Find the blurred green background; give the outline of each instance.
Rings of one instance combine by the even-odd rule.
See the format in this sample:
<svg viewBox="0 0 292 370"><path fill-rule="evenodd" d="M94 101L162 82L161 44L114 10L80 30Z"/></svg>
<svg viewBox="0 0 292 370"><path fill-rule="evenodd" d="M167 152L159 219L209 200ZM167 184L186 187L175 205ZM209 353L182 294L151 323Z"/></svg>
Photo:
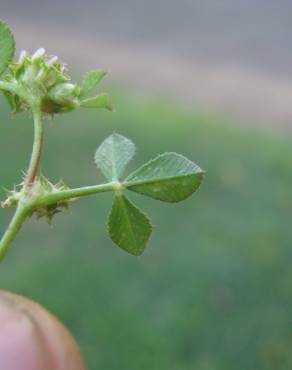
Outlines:
<svg viewBox="0 0 292 370"><path fill-rule="evenodd" d="M177 151L196 161L207 173L203 186L195 195L183 203L174 205L162 203L131 194L129 195L152 219L156 229L143 257L136 258L126 254L109 241L106 230L106 222L112 195L102 194L73 203L69 212L57 216L51 227L43 221L38 223L33 219L25 225L0 269L1 287L26 295L40 302L63 320L75 335L87 360L89 369L127 370L200 370L269 369L286 370L292 367L292 333L291 329L292 281L291 260L292 256L291 211L292 152L291 139L281 135L235 126L219 117L196 113L166 100L135 96L125 89L111 87L116 113L80 110L46 122L46 136L42 168L53 181L63 178L69 185L95 184L103 180L93 163L93 154L99 143L114 130L136 141L138 149L135 161L130 166L129 170L160 152ZM26 167L31 144L32 125L25 113L12 119L4 101L1 105L1 184L8 188L21 178L21 169ZM12 214L9 210L0 212L0 223L2 232Z"/></svg>

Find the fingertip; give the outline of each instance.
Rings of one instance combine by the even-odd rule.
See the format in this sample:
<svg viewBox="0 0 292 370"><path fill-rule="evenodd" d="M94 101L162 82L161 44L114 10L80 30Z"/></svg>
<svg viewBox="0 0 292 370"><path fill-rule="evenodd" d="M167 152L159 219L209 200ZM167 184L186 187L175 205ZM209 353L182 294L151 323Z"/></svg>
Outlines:
<svg viewBox="0 0 292 370"><path fill-rule="evenodd" d="M78 348L74 340L65 327L51 314L39 305L28 299L11 293L0 291L0 358L1 370L84 370L85 368Z"/></svg>
<svg viewBox="0 0 292 370"><path fill-rule="evenodd" d="M53 366L46 350L44 341L38 328L32 317L24 307L16 304L6 296L0 294L0 357L1 369L6 370L45 370L47 366Z"/></svg>

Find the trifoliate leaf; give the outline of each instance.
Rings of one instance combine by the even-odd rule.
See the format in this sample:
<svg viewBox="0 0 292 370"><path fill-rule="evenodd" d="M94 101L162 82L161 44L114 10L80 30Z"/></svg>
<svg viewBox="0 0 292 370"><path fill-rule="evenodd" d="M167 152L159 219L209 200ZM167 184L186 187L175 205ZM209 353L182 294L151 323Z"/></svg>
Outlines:
<svg viewBox="0 0 292 370"><path fill-rule="evenodd" d="M95 154L95 161L97 165L106 178L110 181L114 181L119 179L123 172L126 166L133 157L135 152L135 147L134 143L130 140L121 135L114 133L106 139L104 141L97 150Z"/></svg>
<svg viewBox="0 0 292 370"><path fill-rule="evenodd" d="M184 200L197 190L201 183L204 172L194 163L183 156L176 153L165 153L148 162L127 177L124 184L129 190L166 202L178 202Z"/></svg>
<svg viewBox="0 0 292 370"><path fill-rule="evenodd" d="M80 96L83 97L84 97L91 93L91 92L98 84L107 73L103 71L98 70L96 71L92 71L86 74L84 79L82 82L81 87L81 91Z"/></svg>
<svg viewBox="0 0 292 370"><path fill-rule="evenodd" d="M13 35L11 31L8 27L4 22L0 21L0 75L3 73L11 62L13 58L15 51L15 43Z"/></svg>
<svg viewBox="0 0 292 370"><path fill-rule="evenodd" d="M150 222L146 215L144 214L135 206L122 194L116 194L113 203L109 218L109 233L112 240L115 243L121 248L131 254L137 256L142 254L149 239L152 231L152 227Z"/></svg>
<svg viewBox="0 0 292 370"><path fill-rule="evenodd" d="M94 97L90 98L81 100L79 104L83 107L92 108L104 108L110 110L110 111L113 110L112 104L109 95L104 93L102 94L97 95Z"/></svg>

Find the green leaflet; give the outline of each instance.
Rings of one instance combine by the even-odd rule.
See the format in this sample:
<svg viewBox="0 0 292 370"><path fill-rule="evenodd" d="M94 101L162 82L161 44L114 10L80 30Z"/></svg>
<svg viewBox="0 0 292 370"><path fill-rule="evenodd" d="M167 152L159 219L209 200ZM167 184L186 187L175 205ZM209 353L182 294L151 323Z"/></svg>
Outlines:
<svg viewBox="0 0 292 370"><path fill-rule="evenodd" d="M193 162L183 156L176 153L165 153L148 162L127 177L124 184L129 190L166 202L178 202L184 200L197 190L200 185L201 184L204 172Z"/></svg>
<svg viewBox="0 0 292 370"><path fill-rule="evenodd" d="M114 133L106 139L103 142L97 150L95 154L95 161L97 165L106 178L110 181L117 181L120 177L129 161L133 158L135 151L135 147L134 143L130 140L121 135Z"/></svg>
<svg viewBox="0 0 292 370"><path fill-rule="evenodd" d="M112 105L111 100L108 95L109 94L103 93L93 97L85 99L80 101L80 105L83 107L92 108L104 108L108 110L112 111L113 109Z"/></svg>
<svg viewBox="0 0 292 370"><path fill-rule="evenodd" d="M146 215L144 214L132 203L123 195L119 193L115 195L109 218L109 233L112 240L115 243L121 248L131 254L138 256L142 254L149 239L152 231L152 227L150 222Z"/></svg>
<svg viewBox="0 0 292 370"><path fill-rule="evenodd" d="M84 97L91 93L91 92L98 84L107 73L103 71L98 70L96 71L92 71L86 74L84 79L82 82L81 86L81 90L80 97Z"/></svg>
<svg viewBox="0 0 292 370"><path fill-rule="evenodd" d="M1 76L11 62L14 56L15 50L15 43L13 35L11 31L6 24L2 21L0 21L0 74Z"/></svg>

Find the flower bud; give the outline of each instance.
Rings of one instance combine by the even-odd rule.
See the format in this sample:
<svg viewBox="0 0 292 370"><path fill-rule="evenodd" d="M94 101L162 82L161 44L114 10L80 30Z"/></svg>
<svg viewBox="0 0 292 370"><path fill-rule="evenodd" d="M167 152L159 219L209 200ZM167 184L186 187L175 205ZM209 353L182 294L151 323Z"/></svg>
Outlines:
<svg viewBox="0 0 292 370"><path fill-rule="evenodd" d="M51 113L57 113L69 111L76 108L80 105L79 101L80 89L77 85L67 82L66 83L62 83L54 85L49 91L46 97L43 102L45 105L44 110L48 112L51 110Z"/></svg>
<svg viewBox="0 0 292 370"><path fill-rule="evenodd" d="M80 89L75 85L71 83L61 83L56 85L51 89L50 89L48 93L48 97L52 99L55 102L59 104L65 104L74 100L78 97Z"/></svg>

